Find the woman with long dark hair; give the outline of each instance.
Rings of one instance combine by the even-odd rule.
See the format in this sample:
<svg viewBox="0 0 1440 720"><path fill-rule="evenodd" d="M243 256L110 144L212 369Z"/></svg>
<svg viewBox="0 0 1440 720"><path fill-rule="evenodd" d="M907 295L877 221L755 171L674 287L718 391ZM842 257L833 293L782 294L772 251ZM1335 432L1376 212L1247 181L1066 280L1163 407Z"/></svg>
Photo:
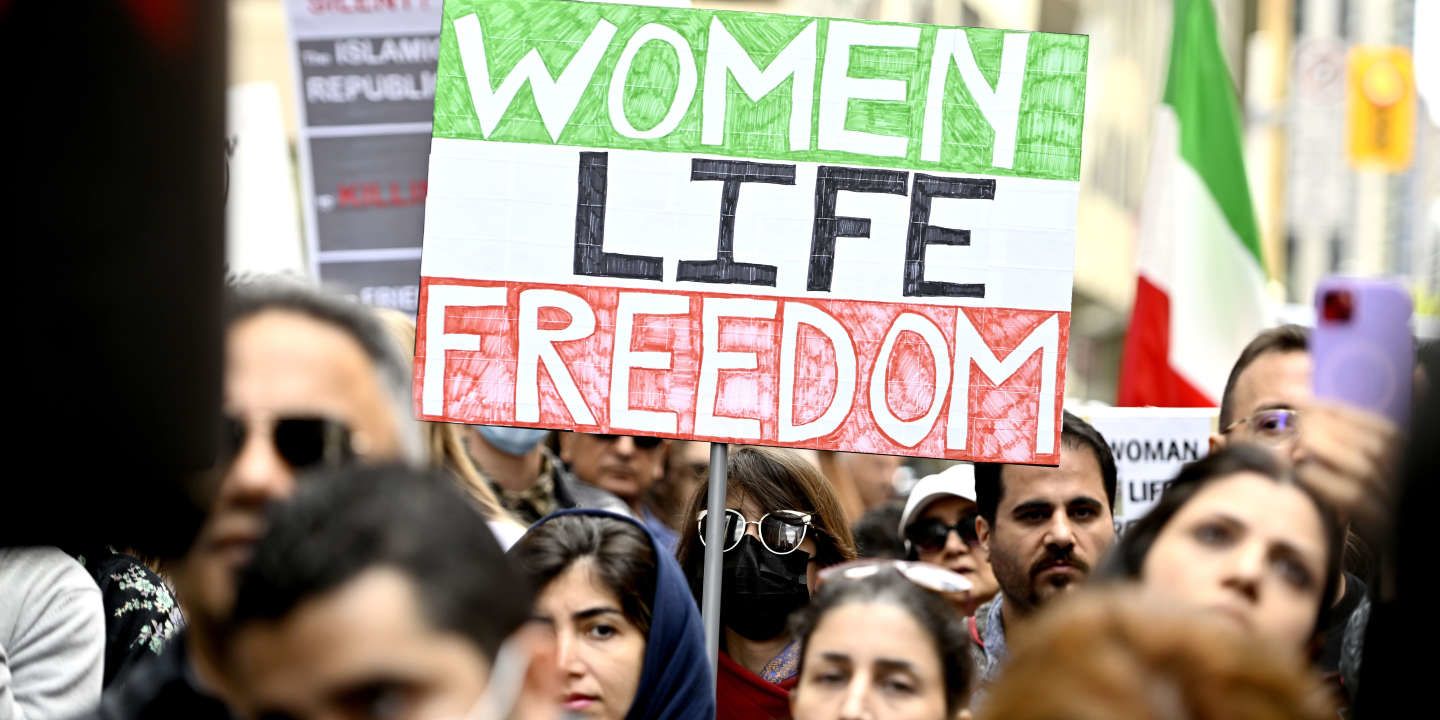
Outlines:
<svg viewBox="0 0 1440 720"><path fill-rule="evenodd" d="M1332 510L1263 448L1235 444L1184 467L1150 512L1131 527L1112 550L1098 577L1137 581L1148 596L1178 607L1191 607L1231 619L1247 633L1299 651L1314 652L1339 579L1343 532Z"/></svg>
<svg viewBox="0 0 1440 720"><path fill-rule="evenodd" d="M789 694L797 682L799 646L788 630L789 615L807 605L820 569L855 558L855 550L843 510L825 477L794 451L742 446L731 451L728 462L723 536L722 599L722 651L718 662L717 719L780 718L789 715ZM706 510L709 481L697 488L687 515L691 523L677 546L678 558L690 581L697 602L701 601L705 534L711 521Z"/></svg>

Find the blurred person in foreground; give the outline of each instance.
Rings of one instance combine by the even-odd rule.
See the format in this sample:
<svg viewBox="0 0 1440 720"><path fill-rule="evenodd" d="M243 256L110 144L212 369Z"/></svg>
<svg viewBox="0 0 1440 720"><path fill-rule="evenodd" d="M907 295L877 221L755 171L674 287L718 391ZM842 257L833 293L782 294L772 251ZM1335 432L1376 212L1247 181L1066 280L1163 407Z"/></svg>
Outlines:
<svg viewBox="0 0 1440 720"><path fill-rule="evenodd" d="M999 590L988 556L977 535L976 527L979 515L976 501L974 466L968 463L959 463L941 472L921 479L909 494L898 524L907 552L907 558L940 566L966 577L971 583L971 590L949 597L963 617L970 617L979 606L990 601Z"/></svg>
<svg viewBox="0 0 1440 720"><path fill-rule="evenodd" d="M1158 604L1226 620L1258 643L1269 643L1307 659L1320 651L1329 602L1339 581L1342 532L1332 510L1308 487L1296 482L1289 470L1264 449L1242 444L1233 444L1183 468L1153 508L1117 543L1098 577L1135 581Z"/></svg>
<svg viewBox="0 0 1440 720"><path fill-rule="evenodd" d="M649 491L665 474L669 441L659 437L563 432L557 436L558 454L566 469L583 484L608 492L624 502L630 514L639 519L661 544L667 554L672 554L679 535L647 503Z"/></svg>
<svg viewBox="0 0 1440 720"><path fill-rule="evenodd" d="M577 509L558 512L533 525L509 555L537 593L533 621L553 637L562 687L554 701L575 716L611 720L683 720L714 717L715 701L700 615L677 562L636 520L598 510Z"/></svg>
<svg viewBox="0 0 1440 720"><path fill-rule="evenodd" d="M1366 622L1351 622L1341 664L1347 676L1347 686L1354 694L1354 717L1363 719L1401 717L1432 702L1432 664L1415 660L1430 648L1416 645L1417 635L1430 626L1434 615L1429 582L1433 571L1428 551L1440 468L1440 344L1432 341L1421 348L1422 379L1416 385L1421 390L1409 434L1402 471L1395 482L1393 513L1381 539L1382 559L1380 579L1373 593L1373 606L1365 609Z"/></svg>
<svg viewBox="0 0 1440 720"><path fill-rule="evenodd" d="M799 646L786 624L791 613L807 605L821 569L856 558L844 512L825 477L800 454L788 450L747 446L732 449L728 457L722 552L721 652L719 657L716 717L720 720L786 717L790 711L789 695L798 680ZM708 481L695 492L688 513L693 522L680 539L677 554L698 604L703 602L703 572L706 536L710 521L707 508Z"/></svg>
<svg viewBox="0 0 1440 720"><path fill-rule="evenodd" d="M976 609L972 651L981 683L992 680L1005 661L1009 639L1023 633L1025 624L1044 604L1084 583L1115 538L1112 510L1118 477L1111 449L1099 432L1068 410L1063 414L1058 467L996 464L976 464L977 535L988 556L1000 591L993 600Z"/></svg>
<svg viewBox="0 0 1440 720"><path fill-rule="evenodd" d="M468 426L452 423L417 421L424 443L424 450L430 465L448 471L476 501L502 546L507 549L523 534L524 529L500 503L489 483L471 457L466 441ZM415 324L411 317L394 309L376 308L375 312L397 344L402 357L413 358L416 337Z"/></svg>
<svg viewBox="0 0 1440 720"><path fill-rule="evenodd" d="M555 717L552 648L544 634L523 630L532 600L524 581L510 566L474 501L444 475L397 466L346 469L312 479L271 515L270 529L256 548L253 562L242 572L230 627L226 668L238 714L249 719L396 718L408 720L490 720Z"/></svg>
<svg viewBox="0 0 1440 720"><path fill-rule="evenodd" d="M1336 715L1306 664L1292 649L1254 643L1252 635L1218 616L1201 616L1125 591L1086 590L1057 602L1011 646L1012 655L997 681L990 685L983 703L976 709L979 720L1113 720L1119 718L1210 720L1334 720Z"/></svg>
<svg viewBox="0 0 1440 720"><path fill-rule="evenodd" d="M1346 569L1336 586L1324 624L1324 646L1316 661L1320 668L1338 679L1344 629L1368 592L1366 579L1352 569L1374 565L1365 548L1383 545L1384 525L1392 504L1391 479L1395 476L1399 431L1389 420L1342 404L1314 398L1308 329L1294 325L1284 325L1262 331L1243 349L1229 375L1220 406L1219 432L1211 437L1212 451L1238 441L1252 443L1269 449L1277 459L1294 467L1296 477L1319 493L1339 512L1341 521L1356 531L1346 536Z"/></svg>
<svg viewBox="0 0 1440 720"><path fill-rule="evenodd" d="M812 603L793 618L802 650L798 684L790 696L793 720L848 720L854 718L884 718L888 720L953 720L960 717L966 703L970 679L966 630L937 585L926 583L926 575L951 575L949 581L964 585L968 581L948 571L903 563L859 561L822 570L822 583Z"/></svg>
<svg viewBox="0 0 1440 720"><path fill-rule="evenodd" d="M98 718L229 718L225 680L220 670L225 644L223 630L233 608L236 577L265 530L268 506L291 495L305 472L348 464L397 460L418 463L423 460L418 429L409 419L411 382L408 365L369 308L294 282L279 279L254 281L232 288L225 319L224 426L227 430L217 471L222 475L210 512L188 554L177 565L173 579L188 624L158 656L142 661L118 678L102 697Z"/></svg>

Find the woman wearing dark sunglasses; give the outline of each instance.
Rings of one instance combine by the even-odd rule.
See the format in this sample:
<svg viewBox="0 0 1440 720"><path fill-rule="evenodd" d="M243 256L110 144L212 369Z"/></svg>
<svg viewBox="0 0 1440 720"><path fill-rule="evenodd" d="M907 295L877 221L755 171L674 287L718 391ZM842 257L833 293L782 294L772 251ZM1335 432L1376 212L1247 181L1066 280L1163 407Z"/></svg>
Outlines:
<svg viewBox="0 0 1440 720"><path fill-rule="evenodd" d="M717 689L717 720L788 717L790 711L789 694L798 680L799 648L786 627L791 613L806 606L820 569L853 559L855 551L844 513L827 479L793 451L741 446L732 450L728 462L722 581L722 648ZM701 599L705 533L711 520L705 512L709 481L698 487L686 516L692 520L676 551L698 603Z"/></svg>
<svg viewBox="0 0 1440 720"><path fill-rule="evenodd" d="M911 491L900 520L900 531L904 540L909 559L937 565L965 576L973 587L967 592L948 595L951 602L963 616L971 616L976 608L992 599L998 591L998 585L989 562L988 554L979 542L974 523L978 515L973 466L962 462L938 474L928 476L919 481Z"/></svg>

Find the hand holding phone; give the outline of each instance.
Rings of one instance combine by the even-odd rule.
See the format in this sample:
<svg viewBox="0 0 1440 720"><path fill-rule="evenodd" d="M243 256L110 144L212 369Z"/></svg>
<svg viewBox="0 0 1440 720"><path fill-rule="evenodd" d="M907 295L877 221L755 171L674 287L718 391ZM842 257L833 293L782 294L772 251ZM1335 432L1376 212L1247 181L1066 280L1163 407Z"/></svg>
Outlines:
<svg viewBox="0 0 1440 720"><path fill-rule="evenodd" d="M1387 281L1334 277L1323 280L1316 291L1316 325L1310 342L1315 400L1301 409L1300 435L1295 454L1297 477L1323 497L1363 537L1374 541L1384 536L1391 511L1391 490L1401 433L1409 418L1414 367L1414 343L1409 326L1413 306L1404 288Z"/></svg>

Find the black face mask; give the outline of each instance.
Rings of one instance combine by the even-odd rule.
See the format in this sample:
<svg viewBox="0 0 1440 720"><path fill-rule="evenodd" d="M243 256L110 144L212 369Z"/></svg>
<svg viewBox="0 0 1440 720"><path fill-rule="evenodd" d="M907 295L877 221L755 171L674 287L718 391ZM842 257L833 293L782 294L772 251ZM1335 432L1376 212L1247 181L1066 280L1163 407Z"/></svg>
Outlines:
<svg viewBox="0 0 1440 720"><path fill-rule="evenodd" d="M790 614L808 604L807 567L811 556L800 549L785 555L777 555L767 550L756 538L746 535L736 547L725 553L723 559L722 624L748 639L755 641L771 640L784 633Z"/></svg>

